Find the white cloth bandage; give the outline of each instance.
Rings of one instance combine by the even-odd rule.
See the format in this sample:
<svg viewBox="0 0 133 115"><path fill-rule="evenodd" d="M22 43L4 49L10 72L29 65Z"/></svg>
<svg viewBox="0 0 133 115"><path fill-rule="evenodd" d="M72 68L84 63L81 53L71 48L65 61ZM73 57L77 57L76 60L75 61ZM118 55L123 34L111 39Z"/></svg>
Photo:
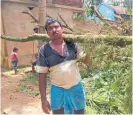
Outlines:
<svg viewBox="0 0 133 115"><path fill-rule="evenodd" d="M70 61L66 61L62 63L50 68L49 71L50 69L50 74L49 76L51 80L51 84L55 85L59 87L64 87L62 88L68 89L74 86L79 83L80 79L81 81L81 77L80 75L78 66L76 62L76 60L72 60Z"/></svg>
<svg viewBox="0 0 133 115"><path fill-rule="evenodd" d="M47 73L49 68L48 67L44 67L36 65L36 71L39 73Z"/></svg>

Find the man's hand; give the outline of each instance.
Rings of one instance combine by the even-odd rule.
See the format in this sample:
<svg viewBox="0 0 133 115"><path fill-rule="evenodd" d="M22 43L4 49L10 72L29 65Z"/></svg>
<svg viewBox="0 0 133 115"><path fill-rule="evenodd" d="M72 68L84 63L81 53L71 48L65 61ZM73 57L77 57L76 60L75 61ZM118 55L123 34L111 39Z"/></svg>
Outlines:
<svg viewBox="0 0 133 115"><path fill-rule="evenodd" d="M47 113L45 114L50 114L51 109L50 108L50 104L48 100L46 100L42 102L42 106L43 112Z"/></svg>
<svg viewBox="0 0 133 115"><path fill-rule="evenodd" d="M91 66L92 64L90 56L87 54L86 55L81 61L88 66Z"/></svg>

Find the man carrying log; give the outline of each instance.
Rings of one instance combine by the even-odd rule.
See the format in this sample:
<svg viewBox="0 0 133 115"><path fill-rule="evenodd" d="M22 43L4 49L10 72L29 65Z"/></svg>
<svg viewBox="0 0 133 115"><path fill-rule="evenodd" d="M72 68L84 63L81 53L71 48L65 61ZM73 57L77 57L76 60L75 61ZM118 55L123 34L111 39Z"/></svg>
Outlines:
<svg viewBox="0 0 133 115"><path fill-rule="evenodd" d="M42 108L45 113L48 114L50 113L50 110L52 110L53 114L84 114L85 112L85 96L83 87L81 83L81 78L77 64L77 61L81 60L88 65L90 64L90 60L87 55L83 52L77 43L73 41L68 41L64 39L63 39L62 35L63 31L63 28L60 22L54 19L51 18L46 21L45 28L50 39L48 42L41 46L40 50L39 51L39 57L37 61L37 71L39 74L39 87L41 96ZM50 104L47 99L46 94L46 76L49 71L50 82L51 80L50 99Z"/></svg>

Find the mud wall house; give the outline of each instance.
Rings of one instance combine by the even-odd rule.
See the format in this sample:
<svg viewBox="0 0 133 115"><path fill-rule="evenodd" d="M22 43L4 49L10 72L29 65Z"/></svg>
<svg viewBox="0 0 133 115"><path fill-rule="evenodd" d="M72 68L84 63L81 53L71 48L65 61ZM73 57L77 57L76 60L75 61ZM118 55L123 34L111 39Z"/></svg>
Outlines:
<svg viewBox="0 0 133 115"><path fill-rule="evenodd" d="M34 6L33 10L31 11L34 16L38 19L39 10L38 5L39 0L2 0L1 3L1 9L2 30L2 35L16 37L24 37L33 34L33 28L37 25L34 23L32 23L33 19L28 15L22 13L22 11L28 11L28 6ZM17 47L19 50L18 54L19 60L19 66L30 65L30 62L34 59L33 56L38 50L37 47L37 43L36 41L24 42L24 43L8 41L6 40L1 40L2 47L1 50L2 57L1 60L1 67L8 68L12 68L11 62L10 59L10 54L13 48L13 47ZM72 17L75 12L83 13L83 0L47 0L46 3L46 10L47 14L51 16L51 17L58 18L58 13L62 16L69 25L73 25L73 21Z"/></svg>

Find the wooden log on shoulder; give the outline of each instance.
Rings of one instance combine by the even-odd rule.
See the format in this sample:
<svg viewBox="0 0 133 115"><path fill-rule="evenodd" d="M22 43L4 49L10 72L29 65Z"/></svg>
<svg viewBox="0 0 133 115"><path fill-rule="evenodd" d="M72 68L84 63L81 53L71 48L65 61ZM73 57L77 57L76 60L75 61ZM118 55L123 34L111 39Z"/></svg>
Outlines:
<svg viewBox="0 0 133 115"><path fill-rule="evenodd" d="M101 41L103 41L107 43L113 44L124 43L125 45L129 45L132 44L132 36L114 36L100 35L96 35L86 34L82 35L72 34L63 34L64 39L69 40L74 40L81 43L93 42L95 43ZM5 36L1 36L2 39L5 39L9 41L20 42L26 42L35 40L39 40L48 41L50 39L48 35L46 34L32 34L34 35L30 35L26 37L17 37Z"/></svg>

